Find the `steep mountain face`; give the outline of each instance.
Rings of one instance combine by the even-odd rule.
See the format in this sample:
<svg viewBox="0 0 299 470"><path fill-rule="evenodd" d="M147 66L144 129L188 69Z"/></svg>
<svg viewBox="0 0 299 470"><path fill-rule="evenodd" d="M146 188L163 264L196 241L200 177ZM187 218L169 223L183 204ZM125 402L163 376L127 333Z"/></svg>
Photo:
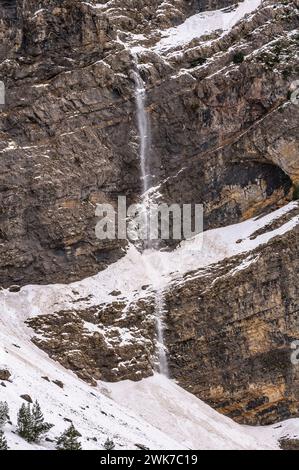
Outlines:
<svg viewBox="0 0 299 470"><path fill-rule="evenodd" d="M6 84L6 103L0 113L0 285L5 288L13 284L75 284L21 289L21 293L1 292L2 308L20 315L34 333L33 342L65 367L74 370L79 377L96 386L96 381L138 380L152 375L156 365L156 292L159 282L165 291L163 308L170 374L181 386L241 423L267 424L298 415L298 367L290 362L291 342L299 338L298 309L298 204L289 202L298 195L299 171L297 128L299 109L293 94L298 76L298 1L247 0L237 3L227 0L177 0L43 1L0 1L0 79ZM203 203L206 234L203 252L192 253L193 247L170 242L169 252L145 256L124 241L96 239L96 203L116 203L118 194L126 195L129 203L139 201L141 192L139 147L134 78L137 54L139 72L146 87L146 110L152 128L149 154L154 200L170 203ZM157 263L154 276L148 275L149 262Z"/></svg>
<svg viewBox="0 0 299 470"><path fill-rule="evenodd" d="M299 368L291 362L291 353L290 344L298 339L298 289L296 280L299 268L298 259L293 253L298 247L298 227L284 236L275 238L272 242L255 250L248 256L237 257L214 267L212 271L204 274L193 272L182 286L174 285L167 296L167 336L172 374L182 386L207 402L216 409L242 423L253 424L270 424L299 414Z"/></svg>
<svg viewBox="0 0 299 470"><path fill-rule="evenodd" d="M298 182L297 151L295 141L298 107L288 101L290 85L297 77L296 52L298 37L294 31L298 24L296 2L264 2L260 9L238 24L238 13L228 13L232 27L225 35L218 31L222 23L202 37L192 36L177 42L168 42L169 27L192 19L190 15L206 7L219 8L233 2L173 2L171 9L164 1L142 2L138 1L98 3L51 1L43 2L41 7L34 2L5 2L2 11L3 50L0 77L6 84L7 103L1 117L1 284L5 287L15 283L69 282L95 273L120 257L124 243L117 241L98 241L94 235L96 203L115 202L118 194L128 195L128 203L138 200L140 193L138 133L136 128L132 50L138 43L140 68L147 90L147 105L152 127L151 156L155 183L160 184L159 192L163 200L180 203L204 202L206 228L237 222L284 203L291 194L291 184ZM247 59L241 64L233 64L236 52L243 52ZM209 17L203 23L215 21Z"/></svg>

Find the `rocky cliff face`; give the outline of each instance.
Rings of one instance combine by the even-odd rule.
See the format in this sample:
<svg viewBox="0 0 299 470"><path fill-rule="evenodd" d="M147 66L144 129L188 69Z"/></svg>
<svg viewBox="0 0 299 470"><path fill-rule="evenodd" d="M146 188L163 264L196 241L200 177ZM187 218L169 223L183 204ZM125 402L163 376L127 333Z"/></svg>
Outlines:
<svg viewBox="0 0 299 470"><path fill-rule="evenodd" d="M262 8L223 35L218 32L161 50L160 38L168 27L181 23L193 13L204 9L226 6L233 2L172 2L170 9L163 1L145 2L135 1L102 3L48 0L41 7L34 2L4 2L2 6L2 26L3 46L0 78L6 83L7 103L0 116L1 142L1 283L4 287L14 283L68 282L93 274L121 256L123 244L117 241L101 242L94 235L96 202L115 202L117 194L128 195L129 203L137 200L140 194L138 146L132 73L134 66L130 52L136 43L140 48L139 59L148 94L147 104L152 126L152 156L155 181L159 183L163 200L182 203L201 202L205 204L206 228L236 222L258 213L265 208L275 208L291 197L291 182L298 183L297 151L295 137L298 108L288 100L291 83L296 79L296 51L298 37L293 30L299 25L295 2L264 2ZM246 56L243 64L233 64L234 55L241 51ZM147 33L140 38L137 34L145 25Z"/></svg>
<svg viewBox="0 0 299 470"><path fill-rule="evenodd" d="M234 258L215 268L203 277L198 273L192 273L182 287L174 285L167 297L167 342L169 347L170 365L173 375L181 385L210 404L219 411L242 423L251 424L268 424L298 415L299 409L299 368L291 362L291 343L298 339L299 330L298 311L298 292L296 279L298 275L298 257L293 255L298 246L298 227L295 230L252 252L250 257Z"/></svg>
<svg viewBox="0 0 299 470"><path fill-rule="evenodd" d="M43 1L1 1L0 27L0 79L6 84L6 104L0 114L0 285L69 282L95 274L123 256L127 247L125 242L97 240L94 232L96 203L115 203L119 194L127 195L129 203L139 201L141 189L138 134L132 72L136 66L133 53L138 54L139 69L147 91L147 108L152 130L150 154L152 165L152 184L158 188L155 198L167 202L204 203L206 230L243 221L271 211L289 202L298 191L299 171L297 129L299 107L291 98L298 72L298 1L264 1L246 16L236 17L238 8L230 0L184 1L115 0L95 2L49 0ZM298 372L289 360L289 342L298 335L296 277L298 272L297 253L298 231L294 229L252 252L253 263L239 270L248 255L232 257L204 273L186 275L181 284L169 286L166 297L166 336L171 374L186 388L240 422L264 424L298 414ZM154 291L147 298L128 304L123 298L85 308L77 306L77 294L73 293L72 309L55 308L55 314L42 314L28 321L37 334L34 342L86 381L136 379L152 374L155 361ZM192 15L225 7L220 26L193 35Z"/></svg>
<svg viewBox="0 0 299 470"><path fill-rule="evenodd" d="M156 340L154 306L154 297L152 296L150 301L143 300L136 304L128 305L126 299L82 309L76 307L75 301L72 310L58 311L54 314L40 316L29 319L27 323L38 336L34 336L33 341L37 346L44 350L54 359L67 368L75 371L79 377L96 386L96 380L102 380L110 382L116 382L120 380L132 380L136 381L152 375L155 368L156 348Z"/></svg>

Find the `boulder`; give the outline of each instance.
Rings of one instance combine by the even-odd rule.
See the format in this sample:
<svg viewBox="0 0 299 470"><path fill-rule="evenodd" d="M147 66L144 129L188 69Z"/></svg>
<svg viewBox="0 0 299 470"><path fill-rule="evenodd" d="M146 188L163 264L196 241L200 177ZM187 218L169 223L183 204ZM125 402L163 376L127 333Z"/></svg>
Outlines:
<svg viewBox="0 0 299 470"><path fill-rule="evenodd" d="M33 404L33 401L30 395L26 394L24 394L19 397L21 398L27 402L31 404L32 402Z"/></svg>
<svg viewBox="0 0 299 470"><path fill-rule="evenodd" d="M9 380L11 376L11 373L8 369L4 368L5 369L0 368L0 380L7 381Z"/></svg>

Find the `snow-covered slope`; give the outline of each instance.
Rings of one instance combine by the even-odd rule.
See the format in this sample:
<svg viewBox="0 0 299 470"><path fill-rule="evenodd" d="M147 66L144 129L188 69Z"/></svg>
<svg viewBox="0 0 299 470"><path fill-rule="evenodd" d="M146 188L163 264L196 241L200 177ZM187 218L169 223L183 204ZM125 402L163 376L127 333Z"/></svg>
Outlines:
<svg viewBox="0 0 299 470"><path fill-rule="evenodd" d="M129 300L135 300L148 294L141 288L145 285L151 285L155 288L163 289L173 281L180 281L186 273L207 267L212 264L233 256L251 251L274 238L291 230L299 223L299 216L295 215L274 230L269 230L251 240L251 235L258 230L266 226L298 206L297 202L293 202L284 207L258 219L251 219L238 224L207 231L191 240L182 242L178 248L171 252L148 251L141 254L134 246L130 247L126 255L117 262L111 265L105 270L92 277L68 285L24 286L19 293L12 293L7 290L0 291L0 306L13 323L16 314L25 320L30 316L52 313L56 310L74 308L74 301L78 308L112 302L119 298L125 298ZM118 297L110 295L114 291L122 292Z"/></svg>
<svg viewBox="0 0 299 470"><path fill-rule="evenodd" d="M131 301L150 294L150 290L142 289L148 285L155 289L163 289L173 282L183 282L183 278L187 273L208 267L234 255L248 253L248 257L236 269L241 269L256 261L251 255L251 251L264 243L293 229L299 222L299 215L290 216L274 229L265 230L252 238L252 234L296 208L298 203L293 203L269 215L235 225L208 231L188 242L184 242L173 252L148 251L142 254L132 245L124 258L93 277L68 285L26 286L16 293L6 290L0 291L0 368L8 368L11 373L11 380L0 384L0 400L8 401L12 423L4 428L10 448L17 449L53 449L54 439L69 425L70 419L82 435L81 441L85 449L102 449L107 436L115 441L117 449L137 449L136 443L154 449L277 449L279 437L299 437L299 421L294 419L284 423L264 428L254 428L242 426L219 414L170 380L158 375L138 382L98 383L97 387L92 387L52 360L31 342L32 331L23 322L31 316L54 313L69 308L80 308L118 300L122 298ZM177 48L183 47L194 39L215 33L223 36L243 18L246 23L248 16L260 6L262 0L244 0L231 8L200 13L189 18L178 27L159 32L148 50L162 56ZM39 445L30 445L20 438L15 431L17 412L23 401L23 394L29 394L33 400L38 399L47 420L54 424L47 441L43 440ZM149 38L132 34L132 44L131 51L146 50L145 46L135 45ZM3 150L4 154L21 149L11 141ZM97 4L91 8L103 9L104 5ZM119 296L111 295L112 291L120 291ZM222 74L224 69L217 69L215 73ZM37 84L35 89L49 85ZM60 134L61 138L74 132ZM58 384L58 380L64 384L62 389ZM34 15L38 15L44 10L38 10Z"/></svg>
<svg viewBox="0 0 299 470"><path fill-rule="evenodd" d="M84 448L93 449L102 449L107 436L113 438L117 444L117 448L133 449L136 442L155 448L178 448L177 443L133 413L118 405L106 396L103 390L107 385L101 385L96 389L86 384L51 360L42 352L28 341L26 332L20 319L16 318L14 324L6 323L5 314L1 314L1 322L0 341L1 347L0 364L9 368L12 373L11 382L6 382L6 387L0 386L0 401L8 401L11 420L15 425L17 416L17 411L23 402L19 395L29 394L33 400L38 399L47 420L55 425L47 436L52 440L61 433L70 424L67 420L71 420L82 435L82 443ZM13 449L26 449L32 447L14 433L16 427L7 425L5 429L9 447ZM33 445L34 448L53 448L53 443L44 441L39 445ZM63 389L51 381L61 380L64 385ZM97 442L92 439L97 438Z"/></svg>
<svg viewBox="0 0 299 470"><path fill-rule="evenodd" d="M232 7L221 10L208 11L194 15L189 18L182 24L177 27L171 28L164 32L162 38L155 47L156 52L165 52L174 47L185 44L196 38L213 33L217 31L222 31L226 32L230 29L248 14L256 10L261 4L263 0L245 0Z"/></svg>
<svg viewBox="0 0 299 470"><path fill-rule="evenodd" d="M117 449L137 449L135 444L141 444L152 449L273 449L278 448L277 440L281 435L299 436L299 420L289 420L280 427L276 426L261 429L242 426L219 414L168 379L158 375L137 383L128 381L115 384L99 383L96 388L88 385L52 361L42 352L30 343L21 320L16 317L14 324L6 323L5 313L2 313L0 323L1 363L12 371L12 382L6 382L6 387L0 386L0 401L6 400L9 404L12 423L16 423L17 410L23 402L19 395L28 394L34 399L38 399L47 420L55 425L47 436L52 440L66 428L71 420L82 435L81 441L84 449L102 449L107 436L115 441ZM39 445L30 445L15 433L15 426L7 425L5 431L9 446L13 449L51 449L55 446L53 442L43 440ZM53 380L60 380L65 385L63 389L54 384Z"/></svg>
<svg viewBox="0 0 299 470"><path fill-rule="evenodd" d="M73 290L81 295L93 294L91 303L109 301L112 288L118 288L130 298L146 294L141 287L146 282L154 282L164 285L192 270L207 266L232 255L249 251L261 244L292 229L298 222L298 216L291 217L278 228L267 231L253 239L249 239L252 233L272 222L296 207L296 203L291 203L286 207L257 220L250 220L237 225L205 232L203 245L201 237L184 243L173 253L150 252L142 256L132 248L124 258L92 278L67 286L27 286L18 293L1 291L0 336L0 367L6 367L12 372L12 381L0 387L0 401L6 400L10 407L12 421L15 425L17 411L23 401L19 395L27 394L40 401L46 419L55 425L48 435L53 440L72 420L81 433L84 448L100 449L108 436L115 440L118 449L134 449L136 444L141 444L153 449L180 449L184 448L201 449L246 449L277 448L277 438L287 435L299 435L299 420L292 420L281 425L261 429L244 427L219 414L171 381L158 375L140 382L121 382L117 384L98 383L96 388L87 385L73 374L51 360L30 341L32 333L23 323L26 318L67 306L74 296ZM6 431L10 447L22 449L31 447L14 433L15 427L7 426ZM42 441L38 448L53 448L54 443ZM63 389L52 382L58 380L64 383Z"/></svg>

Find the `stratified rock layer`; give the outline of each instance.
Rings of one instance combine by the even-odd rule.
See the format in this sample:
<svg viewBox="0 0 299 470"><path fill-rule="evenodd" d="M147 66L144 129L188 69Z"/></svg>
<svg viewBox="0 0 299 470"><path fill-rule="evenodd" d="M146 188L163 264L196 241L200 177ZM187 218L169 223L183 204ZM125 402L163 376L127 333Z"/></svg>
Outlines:
<svg viewBox="0 0 299 470"><path fill-rule="evenodd" d="M110 304L83 309L76 309L75 304L73 310L56 312L55 314L43 315L29 319L27 323L39 335L33 338L34 343L67 368L74 370L79 377L95 385L95 380L103 380L111 382L122 380L138 380L153 375L155 351L155 321L153 305L143 301L137 305L127 306L125 301L116 301Z"/></svg>
<svg viewBox="0 0 299 470"><path fill-rule="evenodd" d="M183 386L221 412L242 423L251 424L267 424L299 415L299 367L291 362L292 342L299 338L299 300L298 284L299 260L297 254L299 246L298 227L294 231L243 257L243 267L241 258L232 259L221 265L214 267L213 272L203 277L193 272L182 286L174 286L167 298L167 342L169 349L171 375Z"/></svg>

